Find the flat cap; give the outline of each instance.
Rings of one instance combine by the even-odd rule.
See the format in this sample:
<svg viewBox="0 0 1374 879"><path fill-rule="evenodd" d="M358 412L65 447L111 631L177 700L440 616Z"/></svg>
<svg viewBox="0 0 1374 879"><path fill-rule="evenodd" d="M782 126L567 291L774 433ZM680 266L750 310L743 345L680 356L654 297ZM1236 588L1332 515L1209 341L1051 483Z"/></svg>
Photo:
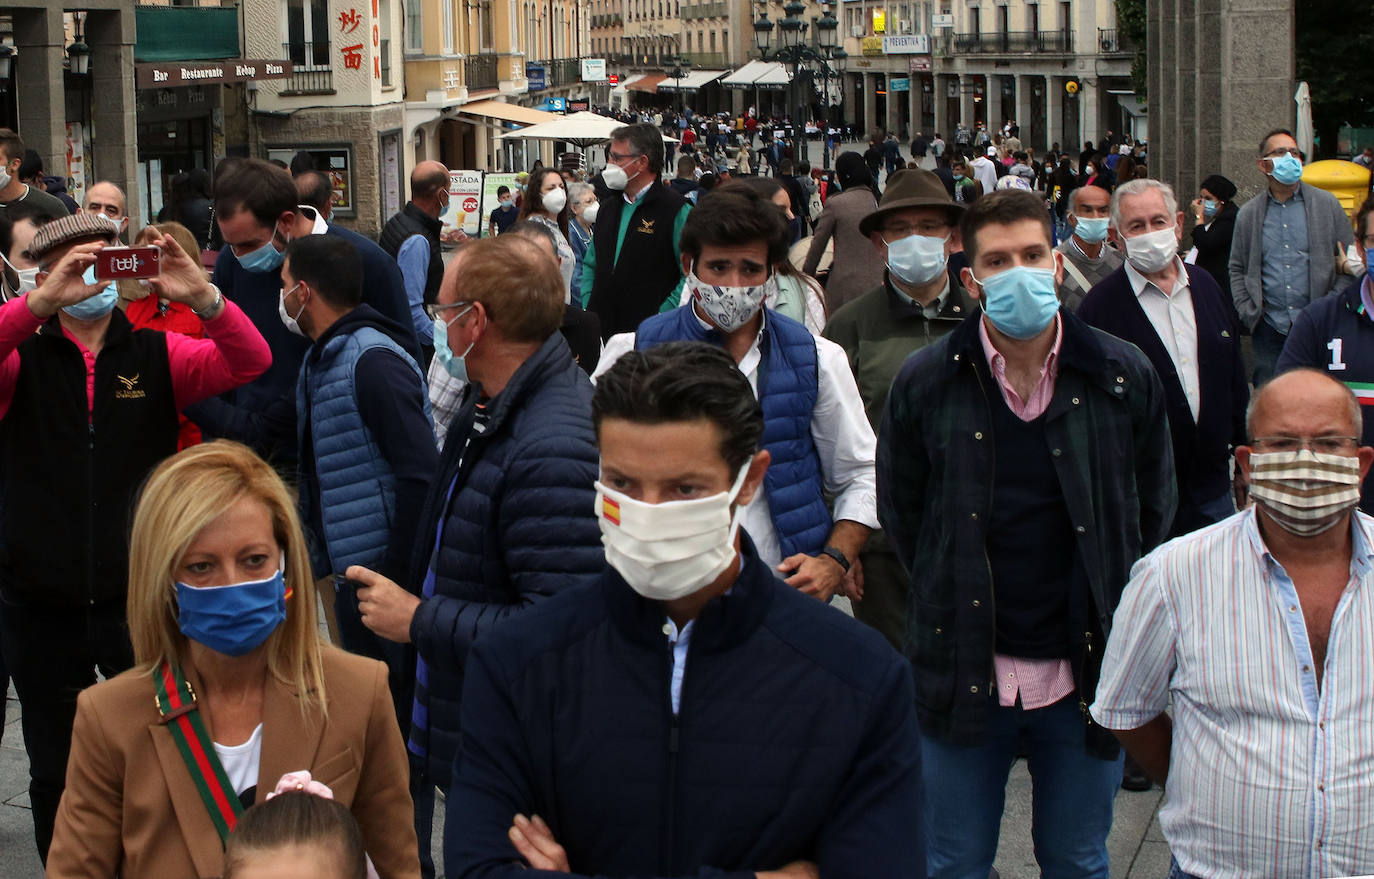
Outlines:
<svg viewBox="0 0 1374 879"><path fill-rule="evenodd" d="M102 215L80 211L74 214L51 221L39 228L28 247L28 252L31 259L39 261L46 255L58 247L71 242L79 242L94 238L102 238L109 244L117 240L117 230L113 224Z"/></svg>

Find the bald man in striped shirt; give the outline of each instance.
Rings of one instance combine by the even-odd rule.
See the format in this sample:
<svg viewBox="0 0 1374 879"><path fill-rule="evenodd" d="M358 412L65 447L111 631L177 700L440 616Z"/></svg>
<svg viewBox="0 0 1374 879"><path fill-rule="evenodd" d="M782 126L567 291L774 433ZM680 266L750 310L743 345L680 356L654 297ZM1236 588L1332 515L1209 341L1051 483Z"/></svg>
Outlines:
<svg viewBox="0 0 1374 879"><path fill-rule="evenodd" d="M1167 790L1159 820L1175 859L1170 879L1240 879L1244 877L1331 877L1374 873L1374 641L1374 520L1356 510L1361 480L1374 460L1374 448L1359 446L1361 411L1352 391L1321 371L1306 369L1283 374L1260 389L1246 419L1249 442L1235 453L1256 504L1227 519L1164 545L1137 564L1114 621L1092 713ZM1172 719L1164 712L1172 696Z"/></svg>

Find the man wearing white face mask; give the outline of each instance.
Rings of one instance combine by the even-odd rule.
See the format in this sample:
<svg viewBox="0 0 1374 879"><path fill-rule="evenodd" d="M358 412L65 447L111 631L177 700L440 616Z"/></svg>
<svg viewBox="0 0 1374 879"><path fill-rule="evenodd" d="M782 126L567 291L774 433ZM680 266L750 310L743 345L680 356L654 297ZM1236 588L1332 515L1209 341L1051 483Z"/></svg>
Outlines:
<svg viewBox="0 0 1374 879"><path fill-rule="evenodd" d="M705 194L689 216L682 235L682 270L687 276L689 299L680 307L642 322L635 333L621 333L608 340L594 378L626 352L673 341L705 341L726 349L755 388L770 427L765 445L775 461L763 489L744 513L744 527L759 546L759 554L790 585L827 602L845 578L877 521L873 466L875 439L862 410L862 402L843 350L830 340L813 336L802 324L763 306L776 284L769 268L785 258L788 232L781 210L757 191L742 184L728 184ZM834 496L833 510L824 502L827 491Z"/></svg>
<svg viewBox="0 0 1374 879"><path fill-rule="evenodd" d="M591 243L583 256L580 289L587 302L587 309L599 315L603 340L616 333L633 331L642 320L677 305L684 278L679 243L683 225L692 206L675 191L659 182L664 160L662 135L650 124L638 123L613 130L603 180L612 193L601 200Z"/></svg>
<svg viewBox="0 0 1374 879"><path fill-rule="evenodd" d="M37 287L37 263L32 260L27 251L29 245L39 228L49 220L47 216L31 206L17 205L0 213L0 255L4 261L3 284L0 288L0 297L7 301Z"/></svg>
<svg viewBox="0 0 1374 879"><path fill-rule="evenodd" d="M1064 278L1059 290L1061 302L1071 311L1076 311L1089 290L1096 284L1121 267L1124 261L1122 254L1107 241L1110 221L1110 190L1103 186L1093 184L1074 188L1068 194L1068 208L1065 215L1073 234L1055 249L1063 255Z"/></svg>
<svg viewBox="0 0 1374 879"><path fill-rule="evenodd" d="M959 276L962 258L950 259L959 248L958 223L965 206L954 202L936 174L921 170L903 170L891 175L877 208L859 223L860 230L868 236L886 268L884 283L841 307L829 320L823 334L846 351L870 425L877 431L890 384L908 355L947 335L975 310ZM895 645L900 645L905 629L906 578L883 532L874 532L860 557L863 580L862 599L854 603L854 616L882 632Z"/></svg>
<svg viewBox="0 0 1374 879"><path fill-rule="evenodd" d="M771 455L762 447L767 414L731 357L711 345L669 343L628 353L603 375L591 404L601 458L595 508L608 565L596 581L550 600L478 641L471 654L464 690L463 737L448 805L445 857L448 874L519 878L527 868L572 876L755 877L762 879L902 879L924 876L920 806L920 755L909 669L875 633L779 584L741 524L744 507L763 490ZM608 792L605 779L626 780Z"/></svg>
<svg viewBox="0 0 1374 879"><path fill-rule="evenodd" d="M984 310L940 340L909 357L893 382L880 431L878 463L880 511L884 530L910 578L905 644L915 672L922 738L929 876L935 879L988 876L997 847L1008 772L1018 753L1027 753L1035 787L1033 831L1043 876L1107 877L1107 840L1122 765L1116 740L1088 721L1085 712L1096 686L1101 651L1131 565L1163 538L1171 522L1176 495L1162 388L1151 364L1135 347L1089 326L1058 304L1056 288L1061 272L1043 199L1030 191L1004 190L983 196L966 210L961 225L965 285Z"/></svg>
<svg viewBox="0 0 1374 879"><path fill-rule="evenodd" d="M1231 480L1231 454L1244 440L1244 416L1250 393L1241 356L1238 325L1216 282L1204 269L1183 263L1177 254L1183 219L1170 186L1153 179L1139 179L1120 185L1112 196L1112 221L1125 242L1127 264L1093 287L1077 312L1084 321L1138 346L1150 360L1164 385L1180 501L1169 536L1176 536L1224 519L1235 511L1232 497L1243 498L1242 482Z"/></svg>
<svg viewBox="0 0 1374 879"><path fill-rule="evenodd" d="M1367 769L1374 757L1368 732L1374 725L1374 689L1368 683L1368 661L1374 650L1374 519L1356 511L1360 483L1374 460L1374 449L1360 445L1361 409L1352 391L1320 370L1302 369L1280 375L1257 391L1248 414L1248 443L1236 451L1237 464L1248 475L1254 506L1220 524L1174 540L1149 555L1136 567L1117 614L1092 712L1166 789L1166 801L1158 817L1175 862L1171 877L1229 879L1256 876L1316 878L1374 873L1374 828L1364 817L1374 805Z"/></svg>
<svg viewBox="0 0 1374 879"><path fill-rule="evenodd" d="M188 304L204 322L207 339L135 329L115 306L118 294L112 283L94 281L96 253L115 239L109 222L83 212L44 224L29 244L29 253L38 264L37 288L0 306L0 529L5 538L6 564L0 587L0 646L20 697L30 766L30 796L39 853L45 857L63 784L78 691L94 682L96 667L108 678L132 664L125 618L129 518L139 484L155 464L176 451L179 428L176 413L190 403L248 382L266 370L272 354L247 317L208 282L195 257L184 253L169 234L157 242L162 249L161 275L150 282L156 296Z"/></svg>
<svg viewBox="0 0 1374 879"><path fill-rule="evenodd" d="M1261 139L1256 166L1267 179L1266 192L1247 201L1237 213L1229 263L1232 296L1241 324L1252 333L1255 384L1262 384L1271 374L1296 315L1308 304L1345 286L1340 267L1353 236L1349 218L1334 195L1302 181L1303 158L1291 131L1278 128Z"/></svg>

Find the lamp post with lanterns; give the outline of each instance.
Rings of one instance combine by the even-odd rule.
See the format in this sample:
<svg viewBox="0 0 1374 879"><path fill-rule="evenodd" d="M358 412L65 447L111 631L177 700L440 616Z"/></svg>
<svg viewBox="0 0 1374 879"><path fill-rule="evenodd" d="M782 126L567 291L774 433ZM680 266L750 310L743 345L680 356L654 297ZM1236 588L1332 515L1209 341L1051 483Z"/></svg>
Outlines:
<svg viewBox="0 0 1374 879"><path fill-rule="evenodd" d="M809 91L813 89L816 77L821 78L824 112L820 120L824 169L830 168L829 130L832 122L829 84L831 77L841 77L848 55L838 43L838 22L831 11L829 1L822 4L823 16L813 17L809 26L802 18L806 6L799 0L790 0L784 8L785 17L776 24L769 20L765 9L753 23L755 43L761 59L790 65L792 85L798 89L798 127L801 132L799 157L806 160L808 151L806 124L810 116ZM778 32L781 44L776 48L771 47L774 30ZM808 29L813 34L809 42L806 37Z"/></svg>

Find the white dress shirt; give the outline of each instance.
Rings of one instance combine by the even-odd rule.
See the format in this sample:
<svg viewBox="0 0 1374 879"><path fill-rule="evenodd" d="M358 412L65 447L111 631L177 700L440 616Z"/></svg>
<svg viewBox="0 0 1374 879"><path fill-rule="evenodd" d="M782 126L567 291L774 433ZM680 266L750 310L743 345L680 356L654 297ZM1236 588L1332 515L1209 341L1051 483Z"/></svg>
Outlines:
<svg viewBox="0 0 1374 879"><path fill-rule="evenodd" d="M877 517L875 464L876 438L864 412L862 401L845 352L839 345L821 337L813 337L817 347L818 393L811 420L811 433L819 457L825 492L833 496L832 517L834 521L849 520L873 529L880 528ZM741 524L755 542L760 558L775 571L782 559L780 542L773 524L766 490L761 490L744 510ZM592 381L609 369L618 358L634 348L634 332L613 335L606 344ZM761 362L760 340L757 336L739 366L757 395L759 369Z"/></svg>
<svg viewBox="0 0 1374 879"><path fill-rule="evenodd" d="M1128 279L1139 302L1172 361L1185 394L1195 423L1198 419L1200 407L1200 391L1196 318L1185 265L1175 256L1178 275L1171 291L1164 291L1144 276L1127 260L1125 267Z"/></svg>

